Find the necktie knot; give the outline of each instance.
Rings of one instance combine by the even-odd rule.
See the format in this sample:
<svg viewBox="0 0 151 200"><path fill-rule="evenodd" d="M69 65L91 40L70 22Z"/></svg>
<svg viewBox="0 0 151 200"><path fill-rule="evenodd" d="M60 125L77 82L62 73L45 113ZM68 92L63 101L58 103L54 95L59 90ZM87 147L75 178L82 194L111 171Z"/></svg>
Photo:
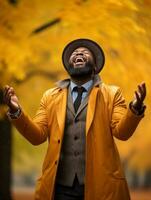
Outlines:
<svg viewBox="0 0 151 200"><path fill-rule="evenodd" d="M78 92L77 93L82 95L83 92L87 90L83 87L78 87L77 85L74 89L74 91Z"/></svg>

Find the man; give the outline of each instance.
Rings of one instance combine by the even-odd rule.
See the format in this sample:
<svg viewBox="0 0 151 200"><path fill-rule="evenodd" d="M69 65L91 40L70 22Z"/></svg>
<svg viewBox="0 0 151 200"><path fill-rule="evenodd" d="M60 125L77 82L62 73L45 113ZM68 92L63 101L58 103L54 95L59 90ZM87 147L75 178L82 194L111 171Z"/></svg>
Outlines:
<svg viewBox="0 0 151 200"><path fill-rule="evenodd" d="M17 97L13 88L9 86L5 86L4 97L4 101L9 106L8 117L22 135L34 145L39 145L48 139L48 148L42 170L42 175L37 182L35 197L36 200L126 200L130 199L128 188L121 165L119 155L113 137L123 140L127 140L134 132L140 120L143 119L145 107L143 103L146 95L146 90L145 83L138 85L138 89L135 93L135 97L127 108L119 87L106 85L100 79L98 75L104 64L104 54L100 46L92 40L86 39L78 39L69 43L64 49L62 57L64 66L71 78L58 82L58 86L45 92L41 101L40 107L32 121L25 113L20 105Z"/></svg>

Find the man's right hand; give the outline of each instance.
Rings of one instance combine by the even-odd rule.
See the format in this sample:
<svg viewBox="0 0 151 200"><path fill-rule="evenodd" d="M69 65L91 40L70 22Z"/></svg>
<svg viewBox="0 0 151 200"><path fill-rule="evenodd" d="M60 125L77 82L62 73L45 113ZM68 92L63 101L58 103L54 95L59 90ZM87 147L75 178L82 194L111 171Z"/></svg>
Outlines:
<svg viewBox="0 0 151 200"><path fill-rule="evenodd" d="M11 114L12 113L13 113L17 112L20 107L19 105L19 101L18 98L15 93L14 88L7 85L6 85L4 89L4 94L3 98L4 102L5 103L9 106Z"/></svg>

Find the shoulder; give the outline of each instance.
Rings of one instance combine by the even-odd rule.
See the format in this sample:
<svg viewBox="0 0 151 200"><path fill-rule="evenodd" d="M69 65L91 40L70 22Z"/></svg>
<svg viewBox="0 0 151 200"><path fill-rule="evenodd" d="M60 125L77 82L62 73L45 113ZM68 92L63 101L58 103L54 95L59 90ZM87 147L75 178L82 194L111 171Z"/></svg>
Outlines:
<svg viewBox="0 0 151 200"><path fill-rule="evenodd" d="M122 91L120 87L115 85L111 85L103 83L100 86L100 92L104 99L106 103L108 103L112 105L116 102L121 102L125 103L125 99L122 93Z"/></svg>
<svg viewBox="0 0 151 200"><path fill-rule="evenodd" d="M51 97L59 94L64 91L64 89L68 88L68 87L70 83L70 79L63 79L65 80L61 80L55 83L56 85L56 87L49 89L45 91L44 96Z"/></svg>
<svg viewBox="0 0 151 200"><path fill-rule="evenodd" d="M64 93L65 90L60 88L61 87L56 87L49 89L44 92L42 97L41 100L41 104L47 106L45 107L50 106L50 107L53 106L57 101L61 101L59 100L63 98L61 98Z"/></svg>
<svg viewBox="0 0 151 200"><path fill-rule="evenodd" d="M55 99L56 95L57 97L60 92L61 90L62 92L62 89L58 87L53 87L55 88L51 88L47 90L43 93L42 98L41 100L45 102L50 102L50 99L51 101Z"/></svg>
<svg viewBox="0 0 151 200"><path fill-rule="evenodd" d="M55 88L51 88L45 91L43 95L47 97L48 97L58 94L60 92L61 88L57 87L53 87Z"/></svg>
<svg viewBox="0 0 151 200"><path fill-rule="evenodd" d="M117 93L121 93L121 90L119 86L106 84L105 83L101 83L100 88L100 90L104 93L108 94L109 95L115 96Z"/></svg>

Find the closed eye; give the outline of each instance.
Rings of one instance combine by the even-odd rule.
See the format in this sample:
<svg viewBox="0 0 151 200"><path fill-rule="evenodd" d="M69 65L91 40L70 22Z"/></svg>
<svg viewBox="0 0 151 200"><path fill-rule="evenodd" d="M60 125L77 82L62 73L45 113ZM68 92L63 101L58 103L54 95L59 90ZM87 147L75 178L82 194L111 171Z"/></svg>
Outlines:
<svg viewBox="0 0 151 200"><path fill-rule="evenodd" d="M78 52L79 51L75 51L71 54L74 55L78 53L80 54L81 53L89 54L89 52L85 50L84 51Z"/></svg>

